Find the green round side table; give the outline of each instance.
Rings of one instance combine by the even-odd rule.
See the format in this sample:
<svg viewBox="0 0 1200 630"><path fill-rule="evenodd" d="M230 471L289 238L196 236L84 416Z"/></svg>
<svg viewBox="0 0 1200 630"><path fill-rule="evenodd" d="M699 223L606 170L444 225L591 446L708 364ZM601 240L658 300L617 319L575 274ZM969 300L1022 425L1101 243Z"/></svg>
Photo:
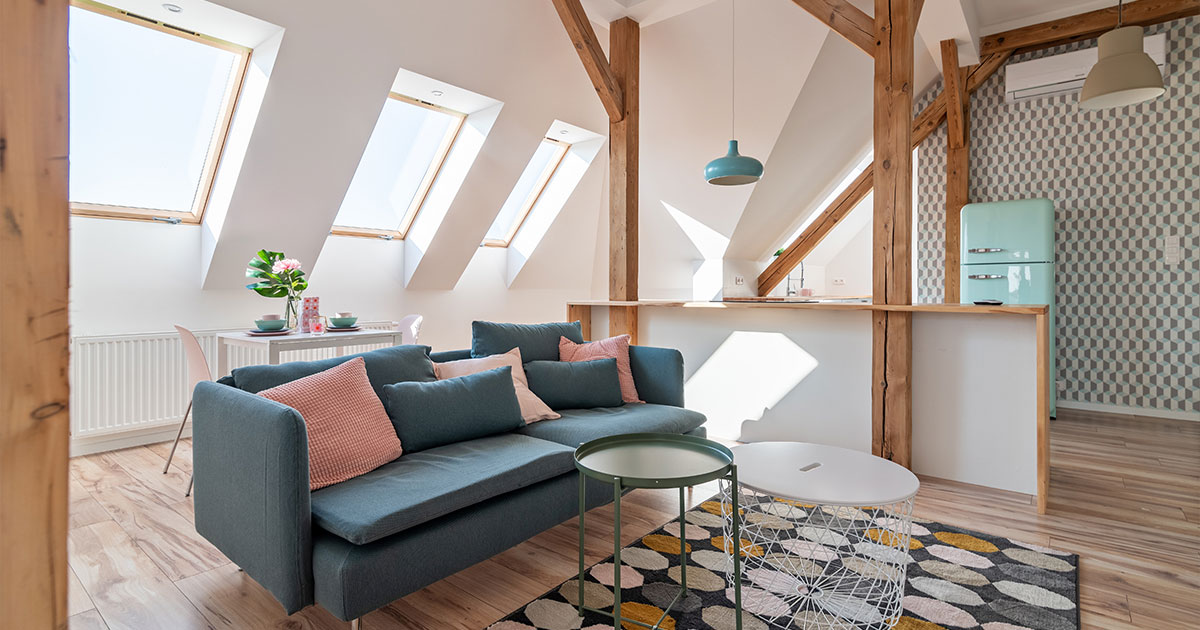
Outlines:
<svg viewBox="0 0 1200 630"><path fill-rule="evenodd" d="M649 433L634 433L601 438L584 443L574 452L575 464L580 473L579 504L579 616L589 611L613 617L615 628L626 622L657 630L673 606L687 594L686 519L685 488L721 478L737 487L737 473L732 450L716 442L695 436ZM620 507L623 490L634 488L678 488L680 503L680 591L653 625L621 616L621 564ZM584 553L586 498L586 481L588 477L612 484L614 489L614 600L612 613L584 605ZM732 493L733 572L736 628L742 630L740 551L740 524L737 493Z"/></svg>

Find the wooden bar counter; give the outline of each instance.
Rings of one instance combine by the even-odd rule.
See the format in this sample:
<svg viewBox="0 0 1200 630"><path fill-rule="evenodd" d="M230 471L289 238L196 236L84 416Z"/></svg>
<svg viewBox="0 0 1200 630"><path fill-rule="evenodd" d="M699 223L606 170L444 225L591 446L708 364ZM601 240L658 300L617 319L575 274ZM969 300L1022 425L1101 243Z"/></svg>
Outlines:
<svg viewBox="0 0 1200 630"><path fill-rule="evenodd" d="M638 344L679 348L685 357L688 407L706 413L711 436L746 441L808 441L871 451L872 311L913 312L913 366L910 380L913 394L912 469L919 474L1036 495L1039 511L1045 512L1049 483L1048 378L1038 377L1046 373L1049 332L1046 305L874 304L863 301L811 301L793 298L780 301L732 300L717 302L657 300L569 302L567 319L581 321L586 339L604 337L603 331L628 331Z"/></svg>

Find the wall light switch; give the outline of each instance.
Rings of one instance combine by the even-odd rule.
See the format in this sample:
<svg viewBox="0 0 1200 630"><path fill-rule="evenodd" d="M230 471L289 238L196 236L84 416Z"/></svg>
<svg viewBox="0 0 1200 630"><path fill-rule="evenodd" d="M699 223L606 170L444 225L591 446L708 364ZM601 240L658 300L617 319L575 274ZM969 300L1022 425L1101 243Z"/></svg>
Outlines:
<svg viewBox="0 0 1200 630"><path fill-rule="evenodd" d="M1170 265L1175 265L1179 264L1181 258L1180 237L1177 235L1171 235L1164 238L1164 263Z"/></svg>

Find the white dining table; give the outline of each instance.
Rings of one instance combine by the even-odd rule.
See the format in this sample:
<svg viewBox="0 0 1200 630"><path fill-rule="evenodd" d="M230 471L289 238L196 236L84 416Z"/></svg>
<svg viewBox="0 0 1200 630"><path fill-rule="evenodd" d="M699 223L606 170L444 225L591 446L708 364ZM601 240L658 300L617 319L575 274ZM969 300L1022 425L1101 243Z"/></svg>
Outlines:
<svg viewBox="0 0 1200 630"><path fill-rule="evenodd" d="M373 330L363 329L358 331L336 332L327 332L323 334L303 333L293 333L275 336L254 336L244 332L217 333L217 364L219 377L229 374L229 347L238 346L267 349L268 364L280 364L280 353L288 351L325 348L338 348L338 356L343 356L347 347L384 343L399 346L402 342L402 330Z"/></svg>

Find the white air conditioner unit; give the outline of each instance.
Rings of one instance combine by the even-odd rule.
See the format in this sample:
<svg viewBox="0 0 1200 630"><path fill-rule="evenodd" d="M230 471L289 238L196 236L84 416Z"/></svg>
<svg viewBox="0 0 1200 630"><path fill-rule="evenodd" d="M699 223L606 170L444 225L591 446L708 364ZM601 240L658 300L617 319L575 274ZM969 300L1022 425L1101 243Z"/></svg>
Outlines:
<svg viewBox="0 0 1200 630"><path fill-rule="evenodd" d="M1005 76L1005 101L1011 103L1036 98L1073 92L1080 90L1088 74L1097 61L1097 47L1007 65ZM1165 63L1166 41L1165 33L1144 37L1144 49L1163 72Z"/></svg>

